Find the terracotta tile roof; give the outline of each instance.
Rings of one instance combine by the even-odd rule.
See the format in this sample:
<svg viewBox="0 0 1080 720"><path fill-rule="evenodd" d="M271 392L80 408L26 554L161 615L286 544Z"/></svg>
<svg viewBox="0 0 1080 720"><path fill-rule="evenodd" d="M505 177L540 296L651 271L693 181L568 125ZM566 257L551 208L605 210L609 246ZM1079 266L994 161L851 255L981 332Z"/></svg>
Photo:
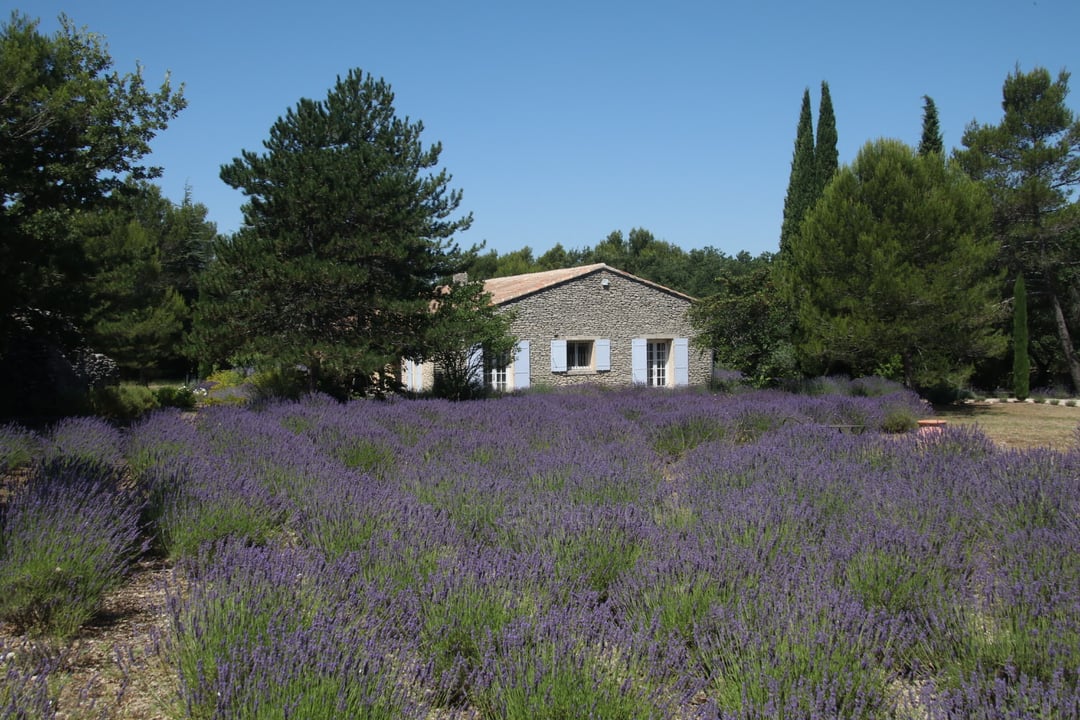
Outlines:
<svg viewBox="0 0 1080 720"><path fill-rule="evenodd" d="M660 285L609 266L604 263L597 263L583 266L488 279L484 283L484 290L492 295L492 303L497 305L529 295L559 284L604 270L645 284L673 295L693 301L691 297Z"/></svg>

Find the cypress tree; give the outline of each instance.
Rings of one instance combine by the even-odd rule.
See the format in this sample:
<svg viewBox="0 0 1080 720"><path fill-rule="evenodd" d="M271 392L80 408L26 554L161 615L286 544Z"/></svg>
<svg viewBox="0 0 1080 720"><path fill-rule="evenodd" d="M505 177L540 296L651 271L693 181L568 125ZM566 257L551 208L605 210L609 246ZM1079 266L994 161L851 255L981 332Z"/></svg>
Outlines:
<svg viewBox="0 0 1080 720"><path fill-rule="evenodd" d="M803 217L814 201L816 169L813 126L809 89L805 89L803 98L791 168L788 191L785 199L780 241L780 251L782 255L789 246L792 238L798 233L798 229Z"/></svg>
<svg viewBox="0 0 1080 720"><path fill-rule="evenodd" d="M1030 360L1028 353L1028 333L1026 291L1023 275L1019 274L1014 287L1013 338L1013 395L1020 400L1028 398L1029 390Z"/></svg>
<svg viewBox="0 0 1080 720"><path fill-rule="evenodd" d="M922 135L918 149L918 153L923 156L933 153L943 154L944 150L943 138L941 134L937 109L933 100L929 95L924 95L924 108L922 128Z"/></svg>
<svg viewBox="0 0 1080 720"><path fill-rule="evenodd" d="M819 198L838 169L838 160L836 120L831 99L828 83L823 81L821 85L821 98L819 108L817 133L814 151L816 165L817 185L812 204Z"/></svg>

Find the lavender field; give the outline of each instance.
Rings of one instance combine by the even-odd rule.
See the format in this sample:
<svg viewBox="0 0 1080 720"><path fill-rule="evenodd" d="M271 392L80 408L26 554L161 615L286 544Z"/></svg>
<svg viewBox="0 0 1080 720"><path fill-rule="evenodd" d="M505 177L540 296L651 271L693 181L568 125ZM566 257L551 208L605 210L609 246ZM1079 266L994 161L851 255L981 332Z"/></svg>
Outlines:
<svg viewBox="0 0 1080 720"><path fill-rule="evenodd" d="M5 501L0 532L0 595L23 592L38 554L59 569L93 544L92 577L119 577L139 553L163 553L175 566L158 650L176 681L164 710L180 718L606 718L1072 718L1080 716L1080 452L1000 451L974 429L949 428L929 435L889 432L931 412L914 394L856 381L827 394L594 391L531 395L465 403L424 400L339 404L323 397L253 409L214 406L192 418L162 412L121 433L97 421L69 421L43 437L4 428L5 458L24 446L44 461ZM49 670L9 659L0 668L0 717L51 717ZM0 611L32 628L35 614L0 600Z"/></svg>

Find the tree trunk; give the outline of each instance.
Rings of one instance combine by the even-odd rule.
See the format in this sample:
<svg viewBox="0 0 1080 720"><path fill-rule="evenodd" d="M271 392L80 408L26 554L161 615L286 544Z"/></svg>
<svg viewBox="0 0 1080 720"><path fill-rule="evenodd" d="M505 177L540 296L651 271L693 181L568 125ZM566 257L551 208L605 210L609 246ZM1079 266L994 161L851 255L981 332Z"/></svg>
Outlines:
<svg viewBox="0 0 1080 720"><path fill-rule="evenodd" d="M1075 392L1080 392L1080 365L1075 352L1064 313L1056 292L1051 287L1049 294L1052 305L1058 337L1067 363L1073 387Z"/></svg>
<svg viewBox="0 0 1080 720"><path fill-rule="evenodd" d="M902 363L902 369L904 377L904 384L908 389L915 390L914 363L910 350L905 350L901 353Z"/></svg>
<svg viewBox="0 0 1080 720"><path fill-rule="evenodd" d="M321 371L321 357L315 354L309 355L308 380L308 392L313 395L318 391Z"/></svg>

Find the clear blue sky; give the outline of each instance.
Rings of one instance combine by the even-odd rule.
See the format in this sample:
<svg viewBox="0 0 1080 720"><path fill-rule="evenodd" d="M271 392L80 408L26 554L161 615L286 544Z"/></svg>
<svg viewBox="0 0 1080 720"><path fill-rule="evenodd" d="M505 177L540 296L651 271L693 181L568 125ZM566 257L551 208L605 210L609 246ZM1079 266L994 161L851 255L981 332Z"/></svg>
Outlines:
<svg viewBox="0 0 1080 720"><path fill-rule="evenodd" d="M53 32L59 12L106 38L118 69L128 71L140 60L148 83L158 84L168 70L184 87L189 106L154 143L153 163L165 167L161 183L167 196L179 202L186 184L224 233L240 227L243 196L220 182L219 169L244 149L260 150L272 123L302 97L323 99L337 77L356 67L388 81L395 92L397 113L425 123L424 142L442 142L442 161L476 221L459 239L464 247L482 241L501 254L529 245L538 255L558 242L571 249L595 245L612 231L640 227L685 249L713 246L727 253L776 251L802 92L810 87L816 127L820 82L828 81L837 118L840 163L850 163L863 143L883 136L918 144L924 93L936 100L946 147L957 147L967 122L999 123L1002 82L1016 68L1080 71L1079 0L915 0L901 4L855 1L667 2L556 0L541 2L337 1L273 2L114 0L31 0L14 5ZM1080 76L1073 76L1069 106L1080 110Z"/></svg>

